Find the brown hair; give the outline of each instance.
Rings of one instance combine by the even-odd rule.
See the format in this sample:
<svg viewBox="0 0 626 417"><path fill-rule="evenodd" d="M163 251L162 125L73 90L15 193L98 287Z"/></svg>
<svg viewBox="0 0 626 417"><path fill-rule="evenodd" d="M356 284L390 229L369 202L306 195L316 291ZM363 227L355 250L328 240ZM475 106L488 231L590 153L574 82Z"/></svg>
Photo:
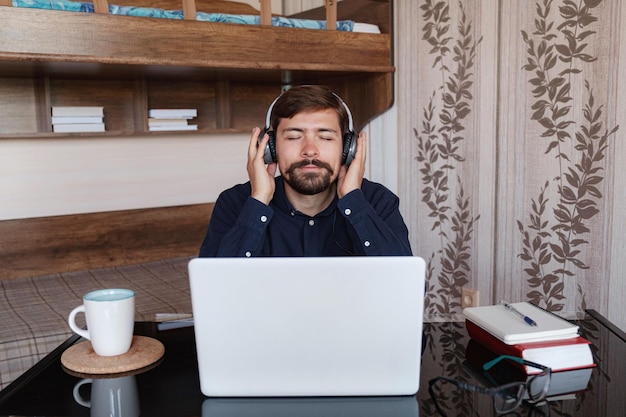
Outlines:
<svg viewBox="0 0 626 417"><path fill-rule="evenodd" d="M282 118L290 118L299 113L306 111L316 111L330 109L334 109L337 113L342 134L348 132L349 128L349 124L348 113L344 104L338 96L325 86L315 85L308 85L304 86L296 86L284 92L276 101L272 109L270 119L270 126L274 131Z"/></svg>

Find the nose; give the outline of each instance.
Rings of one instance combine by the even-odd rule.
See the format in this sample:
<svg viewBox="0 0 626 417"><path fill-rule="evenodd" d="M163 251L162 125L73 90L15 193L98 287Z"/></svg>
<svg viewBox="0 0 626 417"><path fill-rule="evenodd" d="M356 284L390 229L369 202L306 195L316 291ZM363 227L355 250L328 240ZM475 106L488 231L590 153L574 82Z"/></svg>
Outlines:
<svg viewBox="0 0 626 417"><path fill-rule="evenodd" d="M302 150L301 152L303 157L309 158L313 158L319 156L319 151L315 143L314 139L310 138L306 138L303 142Z"/></svg>

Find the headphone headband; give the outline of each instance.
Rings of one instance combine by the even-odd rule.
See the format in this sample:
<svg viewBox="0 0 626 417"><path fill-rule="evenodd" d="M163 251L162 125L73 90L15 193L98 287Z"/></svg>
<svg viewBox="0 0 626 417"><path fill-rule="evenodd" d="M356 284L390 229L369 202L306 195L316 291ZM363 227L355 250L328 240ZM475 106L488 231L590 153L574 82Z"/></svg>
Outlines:
<svg viewBox="0 0 626 417"><path fill-rule="evenodd" d="M354 129L352 115L350 110L346 103L336 93L332 92L332 93L340 102L345 109L347 113L348 117L348 132L354 132ZM266 131L271 129L270 122L271 124L271 115L273 108L276 103L284 93L282 93L277 97L275 98L269 107L266 115L265 126Z"/></svg>
<svg viewBox="0 0 626 417"><path fill-rule="evenodd" d="M348 118L348 132L342 132L343 145L342 160L342 164L349 165L354 158L356 151L357 142L351 112L347 105L336 93L332 92L332 93L339 101L346 111ZM269 164L277 161L275 145L275 133L271 129L271 116L273 108L276 103L284 93L280 93L282 94L276 97L269 107L266 115L265 126L258 138L259 144L266 133L270 136L264 152L264 160L266 164Z"/></svg>

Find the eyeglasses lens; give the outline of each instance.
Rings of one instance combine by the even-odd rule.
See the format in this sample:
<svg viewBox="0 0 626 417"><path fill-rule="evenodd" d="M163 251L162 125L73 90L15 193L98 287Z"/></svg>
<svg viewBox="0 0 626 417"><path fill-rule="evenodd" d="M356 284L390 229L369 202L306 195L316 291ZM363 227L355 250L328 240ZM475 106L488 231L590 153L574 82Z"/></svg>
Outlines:
<svg viewBox="0 0 626 417"><path fill-rule="evenodd" d="M534 402L539 401L544 399L548 389L550 381L550 373L545 372L530 378L527 385L527 395L529 400Z"/></svg>
<svg viewBox="0 0 626 417"><path fill-rule="evenodd" d="M514 410L519 406L523 399L524 395L525 388L525 384L521 383L518 385L510 386L500 391L493 396L493 402L496 412L501 413L506 413L510 412Z"/></svg>

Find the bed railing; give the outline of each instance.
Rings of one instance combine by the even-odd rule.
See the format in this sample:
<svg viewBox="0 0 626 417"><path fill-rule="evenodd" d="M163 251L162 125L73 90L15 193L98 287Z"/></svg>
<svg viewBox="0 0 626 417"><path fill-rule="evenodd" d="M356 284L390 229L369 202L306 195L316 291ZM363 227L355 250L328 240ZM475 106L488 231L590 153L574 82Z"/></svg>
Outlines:
<svg viewBox="0 0 626 417"><path fill-rule="evenodd" d="M325 0L326 16L326 30L336 30L337 16L337 0ZM271 26L272 19L271 0L259 0L260 4L260 24L266 26ZM196 20L196 4L195 0L182 0L184 20ZM109 5L108 0L92 0L93 2L95 13L105 14L109 14ZM12 0L0 0L0 6L12 6Z"/></svg>

